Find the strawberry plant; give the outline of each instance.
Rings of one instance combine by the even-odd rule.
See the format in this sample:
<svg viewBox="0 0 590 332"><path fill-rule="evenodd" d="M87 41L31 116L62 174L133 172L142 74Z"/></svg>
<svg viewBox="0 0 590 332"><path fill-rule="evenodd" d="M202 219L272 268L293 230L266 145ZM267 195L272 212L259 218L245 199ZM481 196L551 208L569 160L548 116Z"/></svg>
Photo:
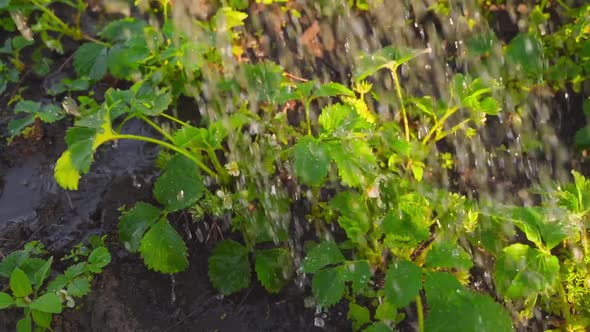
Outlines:
<svg viewBox="0 0 590 332"><path fill-rule="evenodd" d="M24 311L24 317L19 320L16 325L16 332L32 331L32 326L35 326L35 331L42 331L51 330L52 318L54 314L60 314L64 308L74 308L76 304L76 298L81 298L89 293L94 275L101 273L103 268L110 263L111 257L105 246L97 246L88 251L83 260L71 265L61 274L55 275L51 282L45 283L52 274L51 268L53 261L53 256L46 259L41 258L47 254L42 244L38 242L31 242L25 245L24 249L15 251L4 257L0 265L0 275L8 280L7 288L10 292L0 292L0 309L17 308Z"/></svg>
<svg viewBox="0 0 590 332"><path fill-rule="evenodd" d="M316 306L326 309L345 300L353 331L391 331L405 324L419 331L506 331L525 328L531 319L544 313L556 318L553 327L572 331L586 329L589 325L587 215L590 204L590 184L581 174L574 172L572 185L544 185L535 204L510 205L441 185L465 169L454 165L465 160L452 145L481 139L488 123L508 123L518 141L517 153L534 150L536 137L528 131L537 88L561 89L571 83L573 91L582 91L586 79L587 7L566 10L571 22L547 35L549 1L531 7L528 29L502 41L484 25L462 17L467 28L465 46L446 73L443 89L434 94L405 82L422 61L442 51L433 43L427 50L391 45L355 57L350 83L295 77L274 61L247 59L244 40L249 37L249 2L230 1L207 20L194 20L194 37L169 20L170 1L159 1L164 17L158 26L138 18L115 19L98 30L96 38L79 33L79 27L64 29L59 22L46 23L52 12L35 2L20 9L25 17L40 10L40 27L86 41L71 56L76 77L64 79L49 89L53 96L63 96L62 109L49 102L19 101L13 109L18 116L9 123L10 134L15 137L37 122L55 122L67 116L73 123L64 135L67 147L55 164L55 179L62 188L73 191L86 184L82 176L90 172L95 154L120 140L137 140L161 147L156 164L160 172L152 187L153 198L124 208L118 224L119 239L128 251L139 254L148 268L168 275L187 270L189 247L178 231L174 215L188 211L195 222L212 224L205 243L215 242L212 232L231 232L230 238L217 241L208 260L208 279L221 294L230 295L249 287L255 278L269 292L278 293L298 276L307 275ZM23 279L24 268L16 272L13 294L4 296L6 304L32 295ZM40 310L33 300L26 302L25 325L37 316L57 312L57 306ZM372 10L381 2L348 1L337 10ZM128 134L128 121L140 121L153 130L153 136ZM83 91L104 80L111 82L102 99ZM198 115L180 117L186 97L194 97ZM453 5L442 2L433 7L440 15L451 15ZM18 50L27 44L13 39L13 63L19 64ZM91 268L71 277L59 278L62 289L78 275L90 276ZM280 3L280 9L294 11L286 1L261 1L265 4ZM546 116L540 116L539 132L549 132ZM305 232L311 231L313 240L300 247ZM572 37L563 50L558 44L561 37ZM17 80L15 73L6 72L5 81ZM66 2L81 12L82 3ZM492 150L510 150L510 142Z"/></svg>

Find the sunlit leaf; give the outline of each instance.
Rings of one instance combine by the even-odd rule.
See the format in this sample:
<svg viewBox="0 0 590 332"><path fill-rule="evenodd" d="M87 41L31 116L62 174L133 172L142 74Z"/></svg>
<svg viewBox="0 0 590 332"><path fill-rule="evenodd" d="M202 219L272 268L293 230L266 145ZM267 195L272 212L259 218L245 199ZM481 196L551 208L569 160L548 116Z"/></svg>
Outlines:
<svg viewBox="0 0 590 332"><path fill-rule="evenodd" d="M537 207L516 207L512 209L512 216L515 221L516 226L522 230L530 241L534 243L540 248L546 247L550 250L559 244L562 240L566 239L569 235L565 225L560 220L560 218L552 218L549 210Z"/></svg>
<svg viewBox="0 0 590 332"><path fill-rule="evenodd" d="M538 292L545 292L551 294L558 278L560 268L558 258L552 255L544 253L527 245L517 243L504 248L503 252L496 262L494 274L497 288L499 292L508 298L522 298Z"/></svg>

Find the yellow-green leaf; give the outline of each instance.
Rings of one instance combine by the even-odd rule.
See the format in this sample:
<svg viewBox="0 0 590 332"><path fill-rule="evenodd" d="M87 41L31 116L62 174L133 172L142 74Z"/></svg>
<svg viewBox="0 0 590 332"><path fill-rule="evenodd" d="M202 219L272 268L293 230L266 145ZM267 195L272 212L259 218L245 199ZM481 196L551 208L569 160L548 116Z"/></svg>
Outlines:
<svg viewBox="0 0 590 332"><path fill-rule="evenodd" d="M66 150L61 156L58 160L55 167L54 176L58 184L63 188L69 190L77 190L80 177L80 173L74 167L72 163L70 151Z"/></svg>

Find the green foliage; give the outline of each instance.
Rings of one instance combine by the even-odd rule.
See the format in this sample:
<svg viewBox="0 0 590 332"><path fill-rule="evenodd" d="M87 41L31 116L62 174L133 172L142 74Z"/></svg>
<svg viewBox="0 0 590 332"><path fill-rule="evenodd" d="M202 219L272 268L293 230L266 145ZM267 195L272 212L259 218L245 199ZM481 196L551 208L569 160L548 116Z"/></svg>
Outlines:
<svg viewBox="0 0 590 332"><path fill-rule="evenodd" d="M101 273L103 268L110 263L111 257L105 246L98 246L89 252L87 260L68 267L63 274L59 274L51 281L47 283L46 281L50 274L53 257L46 259L39 258L45 254L42 245L36 242L26 244L24 249L12 252L4 258L0 264L1 275L9 279L8 283L10 293L0 291L0 309L17 308L23 308L24 317L17 322L16 331L32 331L33 323L36 331L44 331L50 329L53 315L62 313L64 306L73 307L74 303L73 297L81 297L89 293L93 276Z"/></svg>
<svg viewBox="0 0 590 332"><path fill-rule="evenodd" d="M464 288L455 277L450 274L442 272L433 272L426 274L425 290L430 310L427 318L425 322L425 328L429 331L513 331L512 324L508 312L499 304L495 302L492 298Z"/></svg>
<svg viewBox="0 0 590 332"><path fill-rule="evenodd" d="M391 331L402 321L417 318L418 330L501 331L513 329L504 305L515 311L515 328L520 328L537 308L556 316L564 329L582 326L589 315L586 287L587 262L578 256L589 256L587 236L590 184L581 174L573 172L574 182L541 192L542 203L535 206L507 206L469 199L440 186L451 175L465 171L447 144L478 136L477 130L492 121L523 141L528 139L520 128L539 114L527 114L540 89L551 94L565 87L582 93L590 76L589 7L571 8L550 1L528 6L530 13L519 18L520 33L510 40L498 37L481 17L491 16L489 4L479 1L480 11L443 2L432 5L427 12L453 16L453 21L466 27L460 49L452 55L433 44L432 57L446 57L447 79L436 83L437 92L412 86L415 57L432 51L391 46L358 55L352 68L352 83L299 79L271 60L250 59L244 49L258 21L246 19L253 9L247 1L231 0L207 21L194 19L190 36L169 21L167 1L162 3L162 24L153 25L137 17L110 21L91 36L80 30L79 20L87 5L82 1L63 1L78 18L70 25L55 16L48 1L33 0L29 2L0 1L0 25L12 35L0 49L0 94L29 68L44 78L55 68L40 48L63 52L62 37L81 42L71 59L77 77L69 77L46 88L54 97L70 93L77 97L63 100L64 111L51 103L25 100L17 93L9 102L17 116L8 125L10 136L25 135L41 122L52 123L69 115L74 124L65 133L67 148L55 164L55 179L63 189L77 190L81 176L91 171L95 153L108 142L136 140L160 146L157 167L162 171L153 184L154 205L139 201L121 214L118 237L128 251L140 254L148 268L170 275L188 269L188 246L177 231L175 215L189 210L195 221L212 224L206 242L215 241L218 223L229 224L235 238L217 243L209 259L209 277L214 287L227 296L250 286L253 268L259 281L269 292L278 293L288 284L298 268L311 276L311 290L319 306L330 307L345 299L353 329L376 332ZM45 286L53 260L40 259L42 249L32 246L7 256L0 265L0 275L9 279L9 287L0 296L0 308L26 307L25 317L17 323L20 331L50 327L52 315L90 291L93 276L111 261L107 250L100 245L91 250L80 247L68 257L76 262ZM471 291L469 281L477 278L478 269L472 269L480 254L494 262L493 282L499 294ZM300 227L316 231L320 244L308 247L300 267L290 235ZM380 1L347 1L338 8L323 0L316 6L322 16L345 10L378 10ZM126 127L130 120L141 121L154 130L150 135L131 135ZM187 120L170 114L187 114L186 97L196 97L200 115ZM579 148L590 146L590 131L586 127L575 136ZM282 0L256 3L276 3L294 19L301 14ZM310 224L293 226L293 215L303 214ZM94 84L109 86L103 98L94 95ZM32 67L19 51L32 47ZM525 234L527 242L515 237L515 230ZM566 247L582 253L573 258ZM582 109L590 115L587 99ZM419 315L403 315L415 310Z"/></svg>
<svg viewBox="0 0 590 332"><path fill-rule="evenodd" d="M408 261L400 261L400 262L391 263L386 275L384 287L386 301L399 308L405 307L409 304L417 297L422 286L422 273L419 267L413 263Z"/></svg>
<svg viewBox="0 0 590 332"><path fill-rule="evenodd" d="M255 270L259 280L262 284L269 292L276 293L280 291L287 283L290 279L293 273L293 264L288 251L282 248L274 248L276 249L260 250L256 251Z"/></svg>
<svg viewBox="0 0 590 332"><path fill-rule="evenodd" d="M196 164L189 159L183 156L177 156L169 161L164 172L157 180L154 186L154 195L157 200L166 207L167 210L171 212L177 211L191 206L202 196L204 187Z"/></svg>
<svg viewBox="0 0 590 332"><path fill-rule="evenodd" d="M251 269L249 259L248 250L240 244L232 240L226 240L217 244L217 245L209 259L209 277L213 285L223 294L228 295L247 287L250 283L251 275ZM265 279L267 276L263 276Z"/></svg>
<svg viewBox="0 0 590 332"><path fill-rule="evenodd" d="M165 220L160 220L150 227L143 237L139 249L142 257L146 265L150 268L158 272L173 274L185 270L188 265L187 254L187 249L183 240L170 224Z"/></svg>
<svg viewBox="0 0 590 332"><path fill-rule="evenodd" d="M24 129L32 125L37 118L46 123L52 123L63 118L65 114L61 109L52 104L43 105L40 103L27 100L18 102L14 109L14 113L17 114L21 113L25 116L17 119L10 120L8 127L9 132L12 137L20 135Z"/></svg>

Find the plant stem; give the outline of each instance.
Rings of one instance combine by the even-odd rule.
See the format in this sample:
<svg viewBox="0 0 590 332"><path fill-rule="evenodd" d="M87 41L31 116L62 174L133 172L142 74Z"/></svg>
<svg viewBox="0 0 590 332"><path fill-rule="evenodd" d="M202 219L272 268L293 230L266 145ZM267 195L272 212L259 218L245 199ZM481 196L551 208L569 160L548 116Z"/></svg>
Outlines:
<svg viewBox="0 0 590 332"><path fill-rule="evenodd" d="M446 120L458 110L458 109L459 108L456 107L448 109L445 113L440 119L436 120L435 124L434 125L427 134L422 141L422 145L426 145L428 142L436 132L437 131L443 126Z"/></svg>
<svg viewBox="0 0 590 332"><path fill-rule="evenodd" d="M392 66L394 67L388 68L391 74L394 82L398 99L399 99L401 112L402 112L402 118L404 126L405 137L406 141L410 142L410 135L407 114L400 84L399 79L397 72L397 66Z"/></svg>
<svg viewBox="0 0 590 332"><path fill-rule="evenodd" d="M167 133L159 126L152 121L147 117L143 115L140 115L139 118L145 122L157 131L168 140L171 142L173 142L173 138Z"/></svg>
<svg viewBox="0 0 590 332"><path fill-rule="evenodd" d="M177 123L183 126L190 126L190 124L186 122L180 120L173 116L169 115L165 113L162 113L158 115L161 116L172 121Z"/></svg>
<svg viewBox="0 0 590 332"><path fill-rule="evenodd" d="M418 331L420 332L424 332L424 316L422 299L420 294L418 294L416 298L417 311L418 317Z"/></svg>
<svg viewBox="0 0 590 332"><path fill-rule="evenodd" d="M213 149L210 148L206 150L206 151L217 172L221 175L225 175L226 171L219 161L215 152Z"/></svg>
<svg viewBox="0 0 590 332"><path fill-rule="evenodd" d="M306 114L306 119L308 135L312 135L311 125L310 110L310 106L311 100L305 100L304 102L304 106Z"/></svg>
<svg viewBox="0 0 590 332"><path fill-rule="evenodd" d="M196 163L201 169L210 175L217 178L219 176L215 172L208 167L200 160L185 150L184 150L166 142L160 140L142 136L127 134L115 134L112 139L127 139L134 140L143 141L159 145L165 147L178 153L190 159Z"/></svg>

